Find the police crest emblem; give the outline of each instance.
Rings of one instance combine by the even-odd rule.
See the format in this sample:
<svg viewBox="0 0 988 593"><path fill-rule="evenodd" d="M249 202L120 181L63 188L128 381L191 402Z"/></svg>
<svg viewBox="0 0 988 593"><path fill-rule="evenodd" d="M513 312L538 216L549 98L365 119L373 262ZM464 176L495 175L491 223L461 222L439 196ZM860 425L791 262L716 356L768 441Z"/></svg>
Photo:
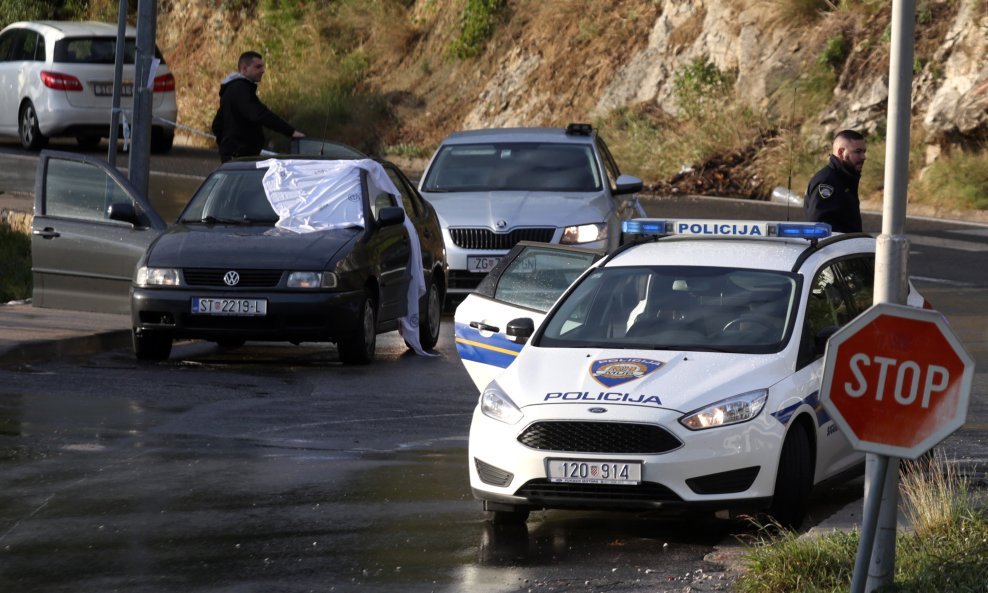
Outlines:
<svg viewBox="0 0 988 593"><path fill-rule="evenodd" d="M826 199L832 196L834 192L833 186L826 184L821 184L818 189L819 194L822 199Z"/></svg>

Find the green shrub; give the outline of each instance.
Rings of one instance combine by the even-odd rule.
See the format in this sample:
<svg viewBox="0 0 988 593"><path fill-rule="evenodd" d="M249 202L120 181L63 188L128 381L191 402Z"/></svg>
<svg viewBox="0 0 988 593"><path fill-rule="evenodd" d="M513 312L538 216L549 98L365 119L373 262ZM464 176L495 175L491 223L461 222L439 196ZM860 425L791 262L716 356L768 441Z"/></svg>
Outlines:
<svg viewBox="0 0 988 593"><path fill-rule="evenodd" d="M447 55L452 58L463 59L474 57L479 53L483 45L493 34L498 17L506 4L506 0L467 0L461 19L460 35L447 47Z"/></svg>
<svg viewBox="0 0 988 593"><path fill-rule="evenodd" d="M982 151L977 153L961 151L957 151L940 158L930 165L919 180L914 182L910 188L910 201L947 209L967 209L988 210L988 153Z"/></svg>
<svg viewBox="0 0 988 593"><path fill-rule="evenodd" d="M693 119L701 118L712 107L717 110L729 98L729 94L733 87L733 78L722 72L706 56L696 59L684 68L676 72L673 79L674 91L680 111L686 118Z"/></svg>
<svg viewBox="0 0 988 593"><path fill-rule="evenodd" d="M4 303L14 300L22 300L31 297L31 266L30 239L27 234L15 231L4 224L0 224L0 303Z"/></svg>
<svg viewBox="0 0 988 593"><path fill-rule="evenodd" d="M850 50L850 46L843 33L839 33L830 39L829 39L822 52L818 57L818 64L829 67L832 71L839 71L847 58Z"/></svg>

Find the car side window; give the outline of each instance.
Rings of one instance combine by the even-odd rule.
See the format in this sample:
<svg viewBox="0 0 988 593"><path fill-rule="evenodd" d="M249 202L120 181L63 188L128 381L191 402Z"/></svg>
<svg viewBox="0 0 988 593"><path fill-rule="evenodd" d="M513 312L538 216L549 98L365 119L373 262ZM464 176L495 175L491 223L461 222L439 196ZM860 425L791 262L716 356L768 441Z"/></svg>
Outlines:
<svg viewBox="0 0 988 593"><path fill-rule="evenodd" d="M371 210L373 218L376 220L379 212L382 208L398 206L395 197L388 193L381 193L377 194L373 200L371 200Z"/></svg>
<svg viewBox="0 0 988 593"><path fill-rule="evenodd" d="M111 222L108 217L108 208L112 204L133 202L127 193L103 170L93 165L75 161L52 159L48 161L48 170L45 179L43 213L49 216L101 222Z"/></svg>
<svg viewBox="0 0 988 593"><path fill-rule="evenodd" d="M600 153L609 182L611 189L617 188L617 179L620 175L620 171L615 160L611 154L605 143L600 137L596 137L595 141L597 145L598 151Z"/></svg>
<svg viewBox="0 0 988 593"><path fill-rule="evenodd" d="M544 312L548 310L559 297L593 261L595 255L586 253L569 252L531 247L520 254L507 266L501 275L494 293L494 298L500 301Z"/></svg>
<svg viewBox="0 0 988 593"><path fill-rule="evenodd" d="M13 59L11 55L14 45L14 40L20 30L9 30L0 37L0 61L10 61Z"/></svg>
<svg viewBox="0 0 988 593"><path fill-rule="evenodd" d="M866 256L844 260L836 264L842 275L844 283L850 294L852 302L855 308L855 316L870 308L874 301L874 255Z"/></svg>
<svg viewBox="0 0 988 593"><path fill-rule="evenodd" d="M391 168L385 168L386 172L401 194L402 199L405 210L411 215L417 217L421 216L422 208L418 201L418 197L401 176L401 175Z"/></svg>
<svg viewBox="0 0 988 593"><path fill-rule="evenodd" d="M26 61L33 61L37 60L37 54L39 35L32 31L25 31L24 36L23 43L20 50L20 56L15 59Z"/></svg>

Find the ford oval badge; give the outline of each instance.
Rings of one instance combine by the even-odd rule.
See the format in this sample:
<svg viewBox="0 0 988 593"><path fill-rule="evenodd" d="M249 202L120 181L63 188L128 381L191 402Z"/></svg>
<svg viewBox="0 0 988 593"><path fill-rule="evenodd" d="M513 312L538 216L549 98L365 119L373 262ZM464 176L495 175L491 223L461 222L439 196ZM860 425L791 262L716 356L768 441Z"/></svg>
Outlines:
<svg viewBox="0 0 988 593"><path fill-rule="evenodd" d="M593 407L588 410L590 413L599 414L605 413L608 409L601 407Z"/></svg>

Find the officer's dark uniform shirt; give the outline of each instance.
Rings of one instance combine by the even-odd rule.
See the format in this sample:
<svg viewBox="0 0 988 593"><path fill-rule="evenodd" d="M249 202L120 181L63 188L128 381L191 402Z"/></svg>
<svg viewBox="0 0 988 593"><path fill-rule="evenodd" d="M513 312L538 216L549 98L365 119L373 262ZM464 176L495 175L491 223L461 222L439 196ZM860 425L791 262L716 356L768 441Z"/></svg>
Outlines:
<svg viewBox="0 0 988 593"><path fill-rule="evenodd" d="M829 223L833 231L845 233L862 231L862 223L858 190L860 174L852 168L846 166L836 156L830 155L828 165L815 174L809 183L804 201L804 211L808 221Z"/></svg>

